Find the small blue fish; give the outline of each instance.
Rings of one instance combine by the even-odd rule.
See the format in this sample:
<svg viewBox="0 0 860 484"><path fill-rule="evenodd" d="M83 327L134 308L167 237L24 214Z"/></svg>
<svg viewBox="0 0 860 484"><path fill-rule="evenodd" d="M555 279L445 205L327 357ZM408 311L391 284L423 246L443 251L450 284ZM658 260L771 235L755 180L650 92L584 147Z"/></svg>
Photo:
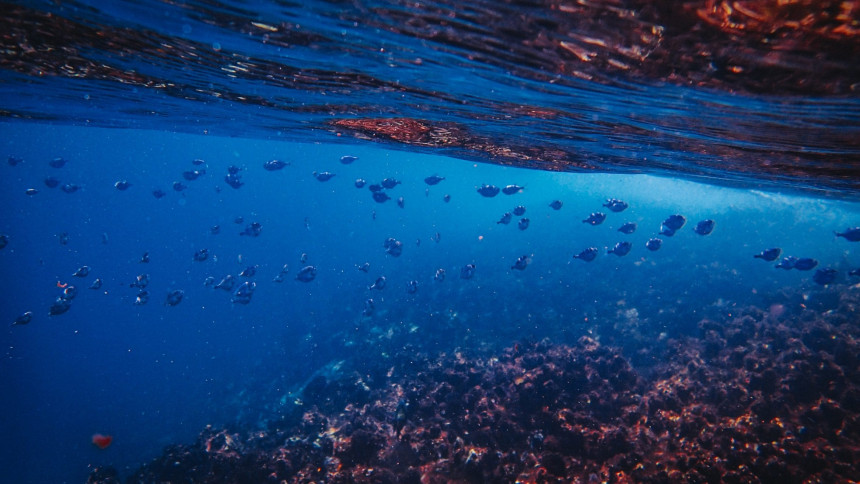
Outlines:
<svg viewBox="0 0 860 484"><path fill-rule="evenodd" d="M483 196L489 198L495 197L500 191L500 190L497 186L484 184L477 189L478 193Z"/></svg>
<svg viewBox="0 0 860 484"><path fill-rule="evenodd" d="M262 225L257 222L253 222L247 226L239 235L245 236L256 237L261 234Z"/></svg>
<svg viewBox="0 0 860 484"><path fill-rule="evenodd" d="M168 293L166 298L165 305L170 306L175 306L179 304L182 300L184 296L184 291L176 289Z"/></svg>
<svg viewBox="0 0 860 484"><path fill-rule="evenodd" d="M365 301L364 308L362 312L363 316L371 316L374 312L375 308L374 301L371 297Z"/></svg>
<svg viewBox="0 0 860 484"><path fill-rule="evenodd" d="M439 268L436 272L434 276L434 280L438 282L440 282L444 281L446 276L446 272L445 269Z"/></svg>
<svg viewBox="0 0 860 484"><path fill-rule="evenodd" d="M372 199L378 203L383 203L390 199L390 197L385 193L381 191L377 191L372 193Z"/></svg>
<svg viewBox="0 0 860 484"><path fill-rule="evenodd" d="M669 216L662 224L664 228L670 229L673 233L678 230L679 230L686 224L686 219L683 215L675 214Z"/></svg>
<svg viewBox="0 0 860 484"><path fill-rule="evenodd" d="M340 158L340 162L343 164L350 164L359 159L357 158L359 157L349 155L345 155Z"/></svg>
<svg viewBox="0 0 860 484"><path fill-rule="evenodd" d="M617 256L624 256L628 254L632 247L632 243L625 241L624 242L620 242L615 245L612 249L609 249L607 253L615 254Z"/></svg>
<svg viewBox="0 0 860 484"><path fill-rule="evenodd" d="M523 218L518 222L518 226L519 230L525 230L529 227L530 221L528 218Z"/></svg>
<svg viewBox="0 0 860 484"><path fill-rule="evenodd" d="M658 238L650 238L646 243L646 248L651 251L656 251L660 249L662 245L662 240Z"/></svg>
<svg viewBox="0 0 860 484"><path fill-rule="evenodd" d="M182 183L178 181L172 184L172 188L176 191L179 192L183 191L188 188L187 186Z"/></svg>
<svg viewBox="0 0 860 484"><path fill-rule="evenodd" d="M818 261L814 259L810 258L800 258L795 261L794 268L800 271L806 271L810 270L814 268L818 265Z"/></svg>
<svg viewBox="0 0 860 484"><path fill-rule="evenodd" d="M214 286L215 289L221 289L226 291L230 291L233 289L235 281L232 275L227 274L217 285Z"/></svg>
<svg viewBox="0 0 860 484"><path fill-rule="evenodd" d="M526 255L522 255L524 256L519 257L511 267L512 270L517 270L524 271L530 262L530 258Z"/></svg>
<svg viewBox="0 0 860 484"><path fill-rule="evenodd" d="M80 188L80 186L72 183L62 185L61 189L63 192L69 194L77 192Z"/></svg>
<svg viewBox="0 0 860 484"><path fill-rule="evenodd" d="M9 239L8 235L4 234L0 234L0 249L2 249L6 247L8 243Z"/></svg>
<svg viewBox="0 0 860 484"><path fill-rule="evenodd" d="M24 161L22 158L10 155L7 159L7 163L11 166L16 166L20 164Z"/></svg>
<svg viewBox="0 0 860 484"><path fill-rule="evenodd" d="M163 198L166 194L163 190L159 189L154 189L152 192L153 196L157 199Z"/></svg>
<svg viewBox="0 0 860 484"><path fill-rule="evenodd" d="M387 238L383 245L386 253L394 257L399 257L402 253L403 247L403 243L393 238Z"/></svg>
<svg viewBox="0 0 860 484"><path fill-rule="evenodd" d="M355 180L354 184L356 188L360 188L359 189L364 187L366 183L366 180L359 178Z"/></svg>
<svg viewBox="0 0 860 484"><path fill-rule="evenodd" d="M514 216L521 216L526 212L526 208L525 207L520 205L520 206L515 207L512 212Z"/></svg>
<svg viewBox="0 0 860 484"><path fill-rule="evenodd" d="M242 271L239 275L242 277L252 277L256 274L257 266L248 266L247 268Z"/></svg>
<svg viewBox="0 0 860 484"><path fill-rule="evenodd" d="M47 176L44 180L45 185L49 188L55 188L59 185L60 181L56 178L52 176Z"/></svg>
<svg viewBox="0 0 860 484"><path fill-rule="evenodd" d="M403 197L402 196L397 199L397 206L400 208L405 208L405 201Z"/></svg>
<svg viewBox="0 0 860 484"><path fill-rule="evenodd" d="M242 304L246 305L250 303L253 294L256 288L256 284L252 282L247 281L240 285L237 289L233 294L230 301L234 304Z"/></svg>
<svg viewBox="0 0 860 484"><path fill-rule="evenodd" d="M794 268L798 258L793 256L787 256L780 261L775 267L786 270L790 270Z"/></svg>
<svg viewBox="0 0 860 484"><path fill-rule="evenodd" d="M621 212L628 208L628 204L621 200L612 198L614 199L609 199L601 206L607 207L611 211L617 213Z"/></svg>
<svg viewBox="0 0 860 484"><path fill-rule="evenodd" d="M841 233L834 232L835 236L842 237L851 242L856 242L860 241L860 227L854 227L847 229Z"/></svg>
<svg viewBox="0 0 860 484"><path fill-rule="evenodd" d="M96 278L93 282L89 287L89 289L97 290L101 288L103 284L103 282L100 278Z"/></svg>
<svg viewBox="0 0 860 484"><path fill-rule="evenodd" d="M35 195L39 193L37 189L33 188L29 188L24 192L26 195L31 196Z"/></svg>
<svg viewBox="0 0 860 484"><path fill-rule="evenodd" d="M371 286L368 286L368 290L383 290L386 285L386 278L383 276L379 276L376 280Z"/></svg>
<svg viewBox="0 0 860 484"><path fill-rule="evenodd" d="M370 267L370 263L369 262L365 262L365 263L359 265L357 264L356 266L357 270L367 273L368 272Z"/></svg>
<svg viewBox="0 0 860 484"><path fill-rule="evenodd" d="M220 227L219 225L215 225L210 228L210 232L212 235L216 235L220 233Z"/></svg>
<svg viewBox="0 0 860 484"><path fill-rule="evenodd" d="M55 158L49 162L49 165L54 168L61 168L68 162L64 158L58 157L59 158ZM12 165L16 164L18 163L15 163Z"/></svg>
<svg viewBox="0 0 860 484"><path fill-rule="evenodd" d="M149 296L149 292L145 290L141 290L137 295L133 304L136 305L141 306L139 305L144 305L148 302Z"/></svg>
<svg viewBox="0 0 860 484"><path fill-rule="evenodd" d="M460 275L460 279L471 279L474 275L476 268L475 264L468 264L461 268Z"/></svg>
<svg viewBox="0 0 860 484"><path fill-rule="evenodd" d="M445 178L440 176L434 175L427 177L423 180L426 184L431 186L436 185L442 181L446 179Z"/></svg>
<svg viewBox="0 0 860 484"><path fill-rule="evenodd" d="M446 203L449 203L451 199L451 196L449 194L445 194L443 197L443 201Z"/></svg>
<svg viewBox="0 0 860 484"><path fill-rule="evenodd" d="M418 281L414 280L412 280L407 282L406 286L406 290L408 294L414 294L417 292L418 288Z"/></svg>
<svg viewBox="0 0 860 484"><path fill-rule="evenodd" d="M149 274L139 274L136 278L134 282L130 283L130 287L134 287L139 289L143 289L148 285L149 281Z"/></svg>
<svg viewBox="0 0 860 484"><path fill-rule="evenodd" d="M131 185L128 181L124 180L120 180L115 183L115 188L121 191L124 191L128 189Z"/></svg>
<svg viewBox="0 0 860 484"><path fill-rule="evenodd" d="M298 272L296 276L296 280L303 282L309 282L315 279L317 269L313 266L305 266Z"/></svg>
<svg viewBox="0 0 860 484"><path fill-rule="evenodd" d="M193 181L200 177L200 176L205 175L206 171L204 170L190 170L192 171L187 171L183 172L183 178L189 181Z"/></svg>
<svg viewBox="0 0 860 484"><path fill-rule="evenodd" d="M552 209L557 210L556 211L561 209L564 203L560 200L553 200L549 205Z"/></svg>
<svg viewBox="0 0 860 484"><path fill-rule="evenodd" d="M606 218L605 214L600 212L596 212L591 214L588 218L582 221L583 223L587 223L593 226L599 225L603 223Z"/></svg>
<svg viewBox="0 0 860 484"><path fill-rule="evenodd" d="M230 186L235 189L241 188L245 183L241 181L241 177L238 173L238 168L232 166L229 168L236 168L236 173L231 172L224 177L224 181Z"/></svg>
<svg viewBox="0 0 860 484"><path fill-rule="evenodd" d="M770 248L762 251L758 254L756 254L752 257L762 259L766 261L771 262L777 259L781 254L781 248Z"/></svg>
<svg viewBox="0 0 860 484"><path fill-rule="evenodd" d="M618 230L618 231L628 235L633 233L636 231L637 225L635 222L627 222L622 225Z"/></svg>
<svg viewBox="0 0 860 484"><path fill-rule="evenodd" d="M81 278L85 277L89 274L90 270L90 266L84 265L77 269L72 275L72 276Z"/></svg>
<svg viewBox="0 0 860 484"><path fill-rule="evenodd" d="M77 289L76 287L72 285L68 285L64 290L62 295L61 297L69 301L73 300L77 295Z"/></svg>
<svg viewBox="0 0 860 484"><path fill-rule="evenodd" d="M502 192L507 195L511 195L520 192L524 189L524 187L513 184L514 185L508 185L503 188L502 187Z"/></svg>
<svg viewBox="0 0 860 484"><path fill-rule="evenodd" d="M194 254L193 259L196 261L201 262L207 260L209 255L208 249L204 248L199 250Z"/></svg>
<svg viewBox="0 0 860 484"><path fill-rule="evenodd" d="M582 260L588 262L590 262L594 260L598 254L599 250L595 247L590 247L585 249L578 254L573 256L573 258Z"/></svg>
<svg viewBox="0 0 860 484"><path fill-rule="evenodd" d="M512 219L512 215L510 212L506 212L500 219L500 220L495 223L500 224L504 224L506 225L510 223Z"/></svg>
<svg viewBox="0 0 860 484"><path fill-rule="evenodd" d="M392 189L396 187L396 185L401 184L401 182L393 178L386 178L381 181L382 188L383 187L387 189Z"/></svg>
<svg viewBox="0 0 860 484"><path fill-rule="evenodd" d="M71 306L71 302L69 300L62 297L58 297L50 307L49 310L49 315L52 316L63 314L69 310Z"/></svg>
<svg viewBox="0 0 860 484"><path fill-rule="evenodd" d="M715 220L708 219L699 222L694 229L697 234L705 236L710 234L713 230L715 226Z"/></svg>
<svg viewBox="0 0 860 484"><path fill-rule="evenodd" d="M813 277L813 281L820 285L825 285L833 283L836 279L838 273L835 269L829 268L824 268L817 270Z"/></svg>
<svg viewBox="0 0 860 484"><path fill-rule="evenodd" d="M289 163L279 160L271 160L263 164L264 169L268 171L273 171L280 170L289 165Z"/></svg>
<svg viewBox="0 0 860 484"><path fill-rule="evenodd" d="M312 174L318 181L323 182L329 181L329 180L335 176L337 176L333 173L329 172L319 172L314 171Z"/></svg>
<svg viewBox="0 0 860 484"><path fill-rule="evenodd" d="M205 164L205 160L199 159L194 159L193 161L192 159L192 164L196 166L200 166Z"/></svg>
<svg viewBox="0 0 860 484"><path fill-rule="evenodd" d="M31 322L33 315L32 311L27 311L16 318L12 325L25 325Z"/></svg>
<svg viewBox="0 0 860 484"><path fill-rule="evenodd" d="M850 270L848 274L851 276L860 276L860 268L856 269Z"/></svg>

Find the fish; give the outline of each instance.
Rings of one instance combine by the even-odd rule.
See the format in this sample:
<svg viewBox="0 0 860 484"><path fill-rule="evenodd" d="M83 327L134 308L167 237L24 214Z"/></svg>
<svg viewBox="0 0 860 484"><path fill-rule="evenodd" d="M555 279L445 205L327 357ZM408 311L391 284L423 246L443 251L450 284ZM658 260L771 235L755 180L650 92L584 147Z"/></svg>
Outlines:
<svg viewBox="0 0 860 484"><path fill-rule="evenodd" d="M145 290L141 290L137 295L134 302L132 303L135 305L144 305L148 302L149 296L149 292Z"/></svg>
<svg viewBox="0 0 860 484"><path fill-rule="evenodd" d="M766 261L771 262L777 259L781 254L781 248L770 248L764 250L758 254L756 254L752 257L762 259Z"/></svg>
<svg viewBox="0 0 860 484"><path fill-rule="evenodd" d="M617 213L621 212L628 208L629 205L625 202L621 200L612 198L607 200L605 204L601 205L607 208L611 211Z"/></svg>
<svg viewBox="0 0 860 484"><path fill-rule="evenodd" d="M176 289L176 290L170 291L167 295L165 302L165 305L170 306L175 306L179 304L182 300L184 296L184 291Z"/></svg>
<svg viewBox="0 0 860 484"><path fill-rule="evenodd" d="M397 199L397 203L398 207L403 208L405 208L405 204L404 199L402 196Z"/></svg>
<svg viewBox="0 0 860 484"><path fill-rule="evenodd" d="M188 186L178 181L177 181L172 184L172 189L173 187L174 191L179 192L183 191L188 188Z"/></svg>
<svg viewBox="0 0 860 484"><path fill-rule="evenodd" d="M520 192L525 189L524 188L524 187L513 184L512 185L508 185L502 188L502 192L507 195L511 195Z"/></svg>
<svg viewBox="0 0 860 484"><path fill-rule="evenodd" d="M378 203L383 203L391 198L385 193L381 191L376 191L378 192L373 192L372 196L373 200L377 202Z"/></svg>
<svg viewBox="0 0 860 484"><path fill-rule="evenodd" d="M77 192L80 188L80 186L76 184L70 183L62 186L61 189L63 192L69 194Z"/></svg>
<svg viewBox="0 0 860 484"><path fill-rule="evenodd" d="M114 185L116 189L120 191L124 191L128 189L131 185L127 180L119 180L121 181L117 181Z"/></svg>
<svg viewBox="0 0 860 484"><path fill-rule="evenodd" d="M238 216L234 218L233 222L236 224L241 224L244 222L244 218L242 216Z"/></svg>
<svg viewBox="0 0 860 484"><path fill-rule="evenodd" d="M357 263L356 266L357 270L367 273L368 272L370 267L370 263L369 262L365 262L365 263L358 265Z"/></svg>
<svg viewBox="0 0 860 484"><path fill-rule="evenodd" d="M59 233L58 237L60 245L64 246L68 244L70 238L68 233L64 232L60 234Z"/></svg>
<svg viewBox="0 0 860 484"><path fill-rule="evenodd" d="M354 184L356 188L363 188L365 185L366 184L366 180L359 178L355 180Z"/></svg>
<svg viewBox="0 0 860 484"><path fill-rule="evenodd" d="M60 183L60 181L56 178L52 176L49 176L44 179L44 184L49 188L56 188Z"/></svg>
<svg viewBox="0 0 860 484"><path fill-rule="evenodd" d="M264 163L263 168L268 171L272 171L281 170L290 163L279 160L271 160Z"/></svg>
<svg viewBox="0 0 860 484"><path fill-rule="evenodd" d="M295 279L304 282L309 282L315 279L317 269L313 266L309 265L302 268L297 274Z"/></svg>
<svg viewBox="0 0 860 484"><path fill-rule="evenodd" d="M512 219L512 215L511 212L507 212L503 214L503 216L495 223L500 224L504 224L506 225L510 223Z"/></svg>
<svg viewBox="0 0 860 484"><path fill-rule="evenodd" d="M239 275L242 277L252 277L256 274L257 266L248 266L247 268L242 271Z"/></svg>
<svg viewBox="0 0 860 484"><path fill-rule="evenodd" d="M103 281L99 278L98 278L93 281L93 282L89 287L89 289L96 290L100 289L103 285Z"/></svg>
<svg viewBox="0 0 860 484"><path fill-rule="evenodd" d="M386 178L381 181L382 188L383 187L387 189L393 189L396 185L401 184L401 182L393 178Z"/></svg>
<svg viewBox="0 0 860 484"><path fill-rule="evenodd" d="M362 313L362 315L367 316L371 316L374 312L375 308L374 301L372 298L368 298L365 302L364 307Z"/></svg>
<svg viewBox="0 0 860 484"><path fill-rule="evenodd" d="M209 287L214 285L215 283L215 278L212 276L207 276L203 283L204 288L205 287Z"/></svg>
<svg viewBox="0 0 860 484"><path fill-rule="evenodd" d="M516 207L512 210L513 215L516 216L522 216L526 211L526 207L525 207L521 205Z"/></svg>
<svg viewBox="0 0 860 484"><path fill-rule="evenodd" d="M238 175L240 171L240 168L234 165L231 165L227 167L228 175Z"/></svg>
<svg viewBox="0 0 860 484"><path fill-rule="evenodd" d="M112 440L112 436L99 434L94 434L92 437L92 444L100 449L105 449L111 444Z"/></svg>
<svg viewBox="0 0 860 484"><path fill-rule="evenodd" d="M77 295L78 292L76 287L72 285L68 285L68 286L64 288L63 292L61 297L69 301L73 300Z"/></svg>
<svg viewBox="0 0 860 484"><path fill-rule="evenodd" d="M444 281L446 276L446 272L444 268L440 268L435 272L434 279L435 281L440 282Z"/></svg>
<svg viewBox="0 0 860 484"><path fill-rule="evenodd" d="M511 267L512 270L518 270L522 271L526 269L531 260L528 255L524 255L519 257Z"/></svg>
<svg viewBox="0 0 860 484"><path fill-rule="evenodd" d="M308 254L303 252L300 256L300 263L304 264L307 262L308 258Z"/></svg>
<svg viewBox="0 0 860 484"><path fill-rule="evenodd" d="M838 273L835 269L829 268L823 268L818 270L817 270L813 276L813 281L820 285L827 285L833 283L836 279Z"/></svg>
<svg viewBox="0 0 860 484"><path fill-rule="evenodd" d="M694 232L700 235L709 235L713 230L715 226L715 221L710 219L709 219L698 222L694 228Z"/></svg>
<svg viewBox="0 0 860 484"><path fill-rule="evenodd" d="M552 209L557 210L556 211L561 209L564 203L560 200L553 200L549 205Z"/></svg>
<svg viewBox="0 0 860 484"><path fill-rule="evenodd" d="M860 226L857 227L849 228L842 233L834 232L835 236L844 238L851 242L856 242L860 241Z"/></svg>
<svg viewBox="0 0 860 484"><path fill-rule="evenodd" d="M583 223L587 223L593 226L599 225L603 223L606 217L605 213L598 212L594 212L587 218L582 221Z"/></svg>
<svg viewBox="0 0 860 484"><path fill-rule="evenodd" d="M794 268L800 271L806 271L810 270L814 268L818 265L818 261L814 259L810 258L800 258L795 261Z"/></svg>
<svg viewBox="0 0 860 484"><path fill-rule="evenodd" d="M184 179L189 181L193 181L199 178L200 176L205 175L206 171L204 170L191 170L189 171L183 171L182 175Z"/></svg>
<svg viewBox="0 0 860 484"><path fill-rule="evenodd" d="M790 270L794 268L798 258L793 256L786 256L774 267L786 270Z"/></svg>
<svg viewBox="0 0 860 484"><path fill-rule="evenodd" d="M461 268L460 275L460 279L471 279L474 275L476 268L475 264L468 264Z"/></svg>
<svg viewBox="0 0 860 484"><path fill-rule="evenodd" d="M662 245L662 240L658 238L650 238L646 243L646 248L651 251L656 251L660 249Z"/></svg>
<svg viewBox="0 0 860 484"><path fill-rule="evenodd" d="M662 226L671 230L673 235L675 231L680 230L684 226L686 222L686 218L682 215L678 214L674 214L667 217L662 224Z"/></svg>
<svg viewBox="0 0 860 484"><path fill-rule="evenodd" d="M25 194L29 196L33 196L39 193L40 192L36 189L34 188L30 188L26 190L25 189Z"/></svg>
<svg viewBox="0 0 860 484"><path fill-rule="evenodd" d="M32 311L27 311L17 317L11 325L24 325L29 324L32 320L33 315Z"/></svg>
<svg viewBox="0 0 860 484"><path fill-rule="evenodd" d="M618 230L618 231L628 235L633 233L636 231L637 225L635 222L627 222L622 225Z"/></svg>
<svg viewBox="0 0 860 484"><path fill-rule="evenodd" d="M277 282L279 283L284 281L285 280L285 276L289 273L289 268L288 264L284 264L284 266L282 267L280 272L273 278L273 282Z"/></svg>
<svg viewBox="0 0 860 484"><path fill-rule="evenodd" d="M84 265L77 269L72 275L72 276L81 278L85 277L89 274L90 270L90 266Z"/></svg>
<svg viewBox="0 0 860 484"><path fill-rule="evenodd" d="M141 289L145 288L149 283L149 275L144 273L145 274L140 274L136 277L135 281L130 284L130 287L133 287Z"/></svg>
<svg viewBox="0 0 860 484"><path fill-rule="evenodd" d="M523 218L518 222L518 226L519 230L525 230L529 227L530 221L528 218Z"/></svg>
<svg viewBox="0 0 860 484"><path fill-rule="evenodd" d="M16 166L22 163L23 163L23 159L19 157L17 157L10 155L7 159L7 163L11 166Z"/></svg>
<svg viewBox="0 0 860 484"><path fill-rule="evenodd" d="M256 284L253 282L247 281L238 287L238 288L233 294L230 301L234 304L244 304L246 305L250 303L253 293L256 288Z"/></svg>
<svg viewBox="0 0 860 484"><path fill-rule="evenodd" d="M193 161L192 159L192 164L196 166L204 165L205 163L205 161L201 159L194 159Z"/></svg>
<svg viewBox="0 0 860 484"><path fill-rule="evenodd" d="M157 199L163 198L166 194L163 190L159 189L154 189L152 192L153 196Z"/></svg>
<svg viewBox="0 0 860 484"><path fill-rule="evenodd" d="M403 246L402 242L397 240L393 238L387 238L383 245L386 253L395 257L399 257L402 253Z"/></svg>
<svg viewBox="0 0 860 484"><path fill-rule="evenodd" d="M215 225L210 228L210 234L215 235L219 234L220 232L220 225Z"/></svg>
<svg viewBox="0 0 860 484"><path fill-rule="evenodd" d="M194 253L193 258L196 261L200 262L204 261L208 259L209 255L208 249L204 248L199 250Z"/></svg>
<svg viewBox="0 0 860 484"><path fill-rule="evenodd" d="M623 256L627 255L630 251L632 247L632 243L625 241L621 242L618 242L613 248L608 250L607 253L615 254L617 256Z"/></svg>
<svg viewBox="0 0 860 484"><path fill-rule="evenodd" d="M578 254L574 255L573 258L582 260L588 262L590 262L594 260L598 254L598 249L595 247L588 247L582 251Z"/></svg>
<svg viewBox="0 0 860 484"><path fill-rule="evenodd" d="M252 237L256 237L260 235L262 227L260 223L257 222L253 222L247 226L239 235L246 235Z"/></svg>
<svg viewBox="0 0 860 484"><path fill-rule="evenodd" d="M5 248L8 244L9 240L9 236L5 234L0 234L0 249L1 249Z"/></svg>
<svg viewBox="0 0 860 484"><path fill-rule="evenodd" d="M414 294L417 292L418 288L418 281L416 280L411 280L406 283L406 290L408 294Z"/></svg>
<svg viewBox="0 0 860 484"><path fill-rule="evenodd" d="M449 203L451 199L451 196L449 194L445 194L443 197L443 201L446 203Z"/></svg>
<svg viewBox="0 0 860 484"><path fill-rule="evenodd" d="M71 305L70 301L67 299L62 297L58 297L50 307L49 310L49 315L53 316L62 314L66 312L70 309Z"/></svg>
<svg viewBox="0 0 860 484"><path fill-rule="evenodd" d="M376 280L372 285L368 286L368 290L380 290L384 289L384 288L386 284L386 278L383 276L379 276Z"/></svg>
<svg viewBox="0 0 860 484"><path fill-rule="evenodd" d="M233 290L234 284L234 277L228 273L216 286L215 284L214 289L221 289L227 291Z"/></svg>
<svg viewBox="0 0 860 484"><path fill-rule="evenodd" d="M67 160L61 157L57 157L49 161L49 165L54 168L62 168L67 162Z"/></svg>
<svg viewBox="0 0 860 484"><path fill-rule="evenodd" d="M335 176L337 176L333 173L329 172L319 172L314 171L312 174L318 181L323 182L329 181L329 180Z"/></svg>
<svg viewBox="0 0 860 484"><path fill-rule="evenodd" d="M343 164L350 164L359 159L357 158L359 157L349 155L345 155L340 158L340 162Z"/></svg>
<svg viewBox="0 0 860 484"><path fill-rule="evenodd" d="M484 184L476 190L481 195L488 198L495 197L499 193L500 189L493 185Z"/></svg>
<svg viewBox="0 0 860 484"><path fill-rule="evenodd" d="M860 268L856 269L850 270L848 274L851 276L860 276Z"/></svg>
<svg viewBox="0 0 860 484"><path fill-rule="evenodd" d="M379 184L372 184L368 186L368 187L371 192L381 192L385 189Z"/></svg>
<svg viewBox="0 0 860 484"><path fill-rule="evenodd" d="M434 175L425 178L424 181L426 184L431 186L436 185L442 181L446 179L445 178L434 174Z"/></svg>
<svg viewBox="0 0 860 484"><path fill-rule="evenodd" d="M244 185L239 174L240 169L234 165L228 166L228 174L224 178L225 182L233 188L238 189Z"/></svg>

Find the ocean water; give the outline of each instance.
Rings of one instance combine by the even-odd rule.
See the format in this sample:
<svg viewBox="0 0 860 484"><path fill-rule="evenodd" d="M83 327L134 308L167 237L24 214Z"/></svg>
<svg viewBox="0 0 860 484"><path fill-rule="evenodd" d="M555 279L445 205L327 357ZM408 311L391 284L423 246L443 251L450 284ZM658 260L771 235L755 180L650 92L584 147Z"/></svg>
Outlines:
<svg viewBox="0 0 860 484"><path fill-rule="evenodd" d="M374 481L366 469L387 467L386 449L419 435L418 391L401 390L421 372L461 354L478 367L509 358L526 379L532 369L516 357L522 348L549 356L594 342L621 355L641 382L628 389L643 412L655 411L649 385L686 373L682 346L716 369L736 355L754 355L785 380L769 391L751 386L758 367L739 365L735 374L749 399L737 415L714 410L713 432L739 428L738 414L791 429L767 442L787 450L715 464L717 478L767 482L780 474L756 459L775 459L805 478L849 480L860 434L857 355L860 243L838 235L860 225L860 113L855 5L833 3L822 19L813 3L787 9L738 3L540 2L388 2L19 2L2 4L3 48L0 61L0 179L0 235L0 312L8 327L0 333L0 482L114 482L92 472L112 468L123 482L155 459L182 456L175 446L200 447L225 466L202 479L198 461L176 457L182 478L152 464L139 482L264 482L231 472L248 465L211 449L211 434L223 428L245 441L238 453L257 456L290 447L293 426L316 410L338 424L315 434L326 460L314 478L323 482ZM539 466L559 480L623 481L634 476L647 439L606 457L562 446L549 452L531 437L517 445L471 441L465 432L464 457L414 457L415 464L390 467L401 483L420 475L426 481L533 481ZM374 400L391 404L375 434L388 439L373 457L349 455L350 432L371 425L350 413ZM809 371L828 388L807 401L796 395L795 366L767 331L787 331L809 361L826 361ZM471 455L521 456L506 479L492 462L470 470ZM722 406L710 396L728 383L708 380L686 404L690 409ZM356 379L375 397L355 402L331 383ZM739 342L708 346L724 328L748 327L759 325ZM774 268L786 256L816 259L812 270ZM805 465L825 444L842 466ZM65 313L49 315L50 308L70 285L78 288ZM690 481L693 463L648 478ZM534 417L524 435L553 436L553 425ZM271 471L271 480L309 481L294 460L294 471ZM677 213L687 221L673 236L661 235L663 221ZM480 195L483 185L522 187L511 194ZM236 289L245 282L255 284L250 303L237 302ZM367 187L396 178L381 203ZM754 409L760 402L783 401L773 416ZM807 337L822 327L837 349ZM782 253L771 263L753 256L776 246ZM435 460L454 463L450 475L426 466ZM705 219L716 222L712 233L703 236L693 229ZM839 409L821 431L813 416ZM547 399L540 412L561 414L562 404ZM617 198L630 206L617 214L603 204ZM608 252L620 241L633 244L626 256ZM232 291L213 288L228 274L236 280ZM598 250L593 262L573 257L591 246ZM651 428L653 439L670 442L678 436ZM114 438L105 449L92 444L98 433ZM599 226L583 222L595 211L607 215ZM306 265L316 269L313 281L297 279ZM385 249L392 237L403 245L399 256ZM824 269L836 270L835 281L816 280ZM287 163L278 171L263 168L272 159ZM644 246L651 237L663 239L658 251ZM628 221L637 225L630 235L617 230ZM145 288L131 286L141 274L150 281ZM180 303L167 304L174 290L183 291ZM719 444L698 454L721 456ZM527 211L500 223L518 205ZM231 167L242 184L228 184ZM28 311L33 319L12 325ZM474 277L460 274L471 263Z"/></svg>

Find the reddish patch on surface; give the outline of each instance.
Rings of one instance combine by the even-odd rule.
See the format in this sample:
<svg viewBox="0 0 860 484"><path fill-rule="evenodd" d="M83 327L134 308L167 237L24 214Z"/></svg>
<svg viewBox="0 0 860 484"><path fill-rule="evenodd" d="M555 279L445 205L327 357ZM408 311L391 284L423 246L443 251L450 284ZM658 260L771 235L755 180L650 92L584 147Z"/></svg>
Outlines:
<svg viewBox="0 0 860 484"><path fill-rule="evenodd" d="M105 449L111 444L112 440L112 436L99 434L97 433L92 436L92 443L96 446L101 449Z"/></svg>

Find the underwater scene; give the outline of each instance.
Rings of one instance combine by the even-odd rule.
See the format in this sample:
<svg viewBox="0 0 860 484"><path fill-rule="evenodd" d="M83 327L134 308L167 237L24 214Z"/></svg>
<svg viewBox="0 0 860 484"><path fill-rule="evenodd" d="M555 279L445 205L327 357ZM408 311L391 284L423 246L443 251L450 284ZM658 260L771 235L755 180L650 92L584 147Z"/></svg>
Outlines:
<svg viewBox="0 0 860 484"><path fill-rule="evenodd" d="M485 482L736 483L857 482L860 477L860 21L860 3L844 0L687 1L589 0L111 1L0 2L0 316L6 325L0 333L0 483L481 483Z"/></svg>

